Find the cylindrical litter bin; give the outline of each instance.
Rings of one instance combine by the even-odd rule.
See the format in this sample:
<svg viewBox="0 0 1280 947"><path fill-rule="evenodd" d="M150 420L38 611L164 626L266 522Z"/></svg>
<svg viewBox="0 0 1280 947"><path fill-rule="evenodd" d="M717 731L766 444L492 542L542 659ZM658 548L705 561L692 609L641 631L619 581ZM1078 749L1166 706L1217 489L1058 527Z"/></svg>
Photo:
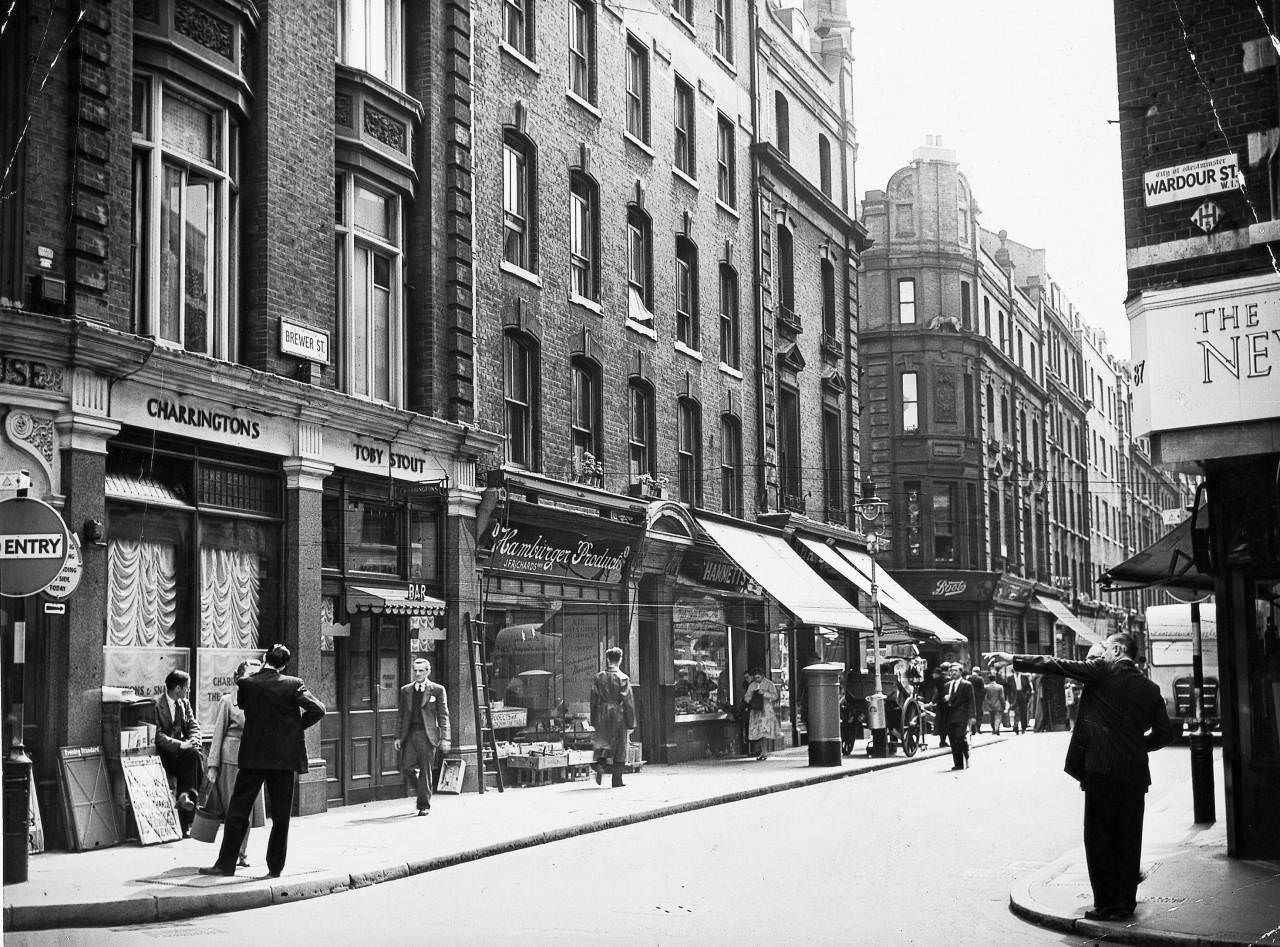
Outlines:
<svg viewBox="0 0 1280 947"><path fill-rule="evenodd" d="M825 663L811 665L803 669L806 679L808 698L808 710L807 725L809 766L839 766L841 761L839 698L839 679L844 670L842 664Z"/></svg>

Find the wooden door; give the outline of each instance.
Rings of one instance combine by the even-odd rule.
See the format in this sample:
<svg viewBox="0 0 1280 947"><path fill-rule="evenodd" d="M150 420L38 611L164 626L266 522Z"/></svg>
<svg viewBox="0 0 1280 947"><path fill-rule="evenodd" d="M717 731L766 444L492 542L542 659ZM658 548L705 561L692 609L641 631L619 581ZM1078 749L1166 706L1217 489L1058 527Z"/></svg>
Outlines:
<svg viewBox="0 0 1280 947"><path fill-rule="evenodd" d="M403 795L403 779L398 771L398 755L394 747L397 726L399 689L402 684L405 661L405 632L402 619L374 615L353 617L351 635L339 642L339 660L343 670L342 681L344 726L342 779L346 803L351 804Z"/></svg>

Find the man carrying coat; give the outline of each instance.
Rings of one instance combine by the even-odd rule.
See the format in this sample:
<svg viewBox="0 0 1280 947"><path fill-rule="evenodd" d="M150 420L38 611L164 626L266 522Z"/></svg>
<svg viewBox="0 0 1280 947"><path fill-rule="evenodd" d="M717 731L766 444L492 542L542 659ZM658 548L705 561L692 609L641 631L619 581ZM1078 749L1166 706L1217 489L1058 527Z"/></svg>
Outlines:
<svg viewBox="0 0 1280 947"><path fill-rule="evenodd" d="M1137 643L1126 633L1107 637L1100 656L1083 661L996 652L987 659L992 665L1012 663L1014 670L1064 676L1083 684L1080 709L1068 748L1064 770L1079 781L1085 794L1084 839L1088 871L1094 897L1094 908L1085 914L1090 920L1123 921L1133 917L1136 906L1136 890L1141 878L1140 865L1145 796L1151 781L1147 754L1168 744L1174 735L1159 687L1140 673L1135 663Z"/></svg>
<svg viewBox="0 0 1280 947"><path fill-rule="evenodd" d="M265 665L258 673L239 678L237 702L245 717L239 753L239 768L225 819L222 845L215 865L198 869L202 875L233 875L254 801L265 782L272 824L266 858L270 878L280 876L285 865L295 774L307 773L308 763L303 731L319 722L327 712L325 706L310 693L302 679L281 674L291 657L290 649L277 643L268 651Z"/></svg>
<svg viewBox="0 0 1280 947"><path fill-rule="evenodd" d="M432 665L425 657L413 661L413 681L400 689L398 735L394 747L401 752L401 770L405 778L407 790L416 793L417 816L430 814L432 793L431 778L437 749L448 754L451 743L451 725L446 690L441 684L428 680Z"/></svg>

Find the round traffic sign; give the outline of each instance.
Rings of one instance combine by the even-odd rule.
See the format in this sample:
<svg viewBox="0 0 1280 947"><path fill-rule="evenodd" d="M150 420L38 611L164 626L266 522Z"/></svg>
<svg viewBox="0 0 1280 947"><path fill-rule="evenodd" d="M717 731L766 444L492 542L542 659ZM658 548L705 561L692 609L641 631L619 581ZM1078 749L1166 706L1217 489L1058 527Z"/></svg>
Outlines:
<svg viewBox="0 0 1280 947"><path fill-rule="evenodd" d="M0 596L16 598L36 594L47 588L59 574L67 559L69 547L68 531L60 514L43 501L24 497L13 497L0 500Z"/></svg>

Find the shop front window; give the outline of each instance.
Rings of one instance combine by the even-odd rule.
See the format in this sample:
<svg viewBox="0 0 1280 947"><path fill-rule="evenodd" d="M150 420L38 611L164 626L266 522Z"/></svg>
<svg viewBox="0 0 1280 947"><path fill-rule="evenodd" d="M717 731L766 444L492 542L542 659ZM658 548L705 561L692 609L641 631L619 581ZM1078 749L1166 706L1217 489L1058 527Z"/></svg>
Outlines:
<svg viewBox="0 0 1280 947"><path fill-rule="evenodd" d="M524 723L513 736L517 740L541 741L549 732L580 731L589 726L591 688L596 674L604 667L603 658L606 648L620 644L621 620L617 608L605 603L566 604L563 608L488 610L486 633L490 690L496 703L512 709L524 709Z"/></svg>
<svg viewBox="0 0 1280 947"><path fill-rule="evenodd" d="M353 571L399 575L397 516L396 507L391 503L369 498L353 497L348 499L345 510L346 567L348 571Z"/></svg>
<svg viewBox="0 0 1280 947"><path fill-rule="evenodd" d="M672 651L675 668L675 712L678 718L682 716L723 713L732 706L731 630L724 620L723 610L714 599L677 603L673 608L673 642Z"/></svg>

